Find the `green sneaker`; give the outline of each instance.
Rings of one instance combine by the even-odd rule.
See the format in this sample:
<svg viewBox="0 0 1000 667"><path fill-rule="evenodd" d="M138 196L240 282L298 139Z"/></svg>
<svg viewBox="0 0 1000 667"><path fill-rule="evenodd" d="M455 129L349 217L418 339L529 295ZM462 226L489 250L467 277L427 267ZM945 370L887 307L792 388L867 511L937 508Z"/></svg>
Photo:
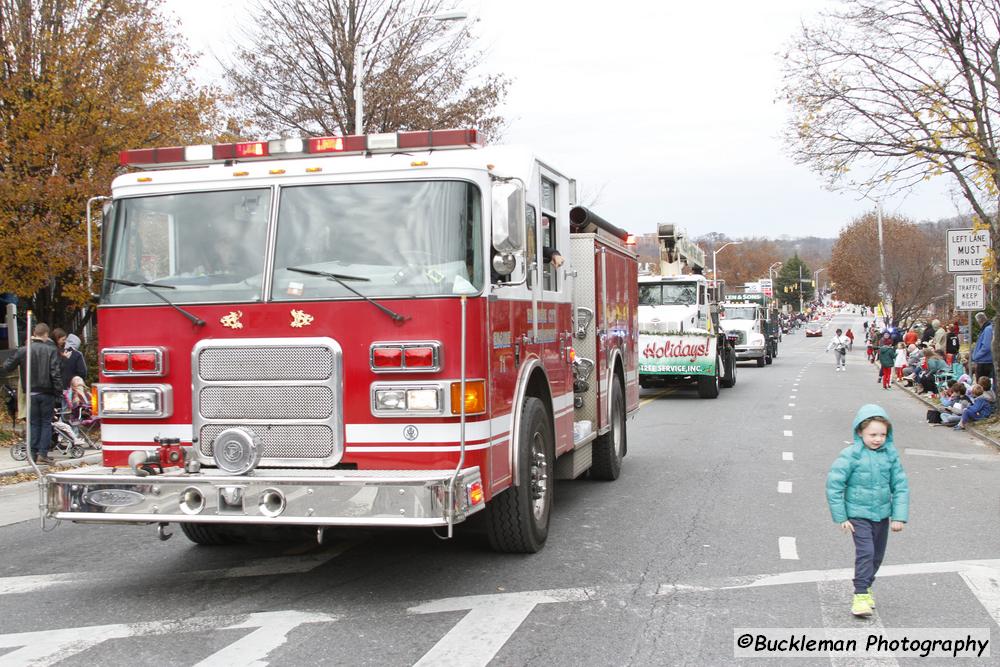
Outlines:
<svg viewBox="0 0 1000 667"><path fill-rule="evenodd" d="M854 594L852 602L851 613L856 616L861 617L867 617L871 616L873 612L871 595L867 594Z"/></svg>
<svg viewBox="0 0 1000 667"><path fill-rule="evenodd" d="M876 605L873 596L871 587L867 588L867 593L869 601L870 606L874 609Z"/></svg>

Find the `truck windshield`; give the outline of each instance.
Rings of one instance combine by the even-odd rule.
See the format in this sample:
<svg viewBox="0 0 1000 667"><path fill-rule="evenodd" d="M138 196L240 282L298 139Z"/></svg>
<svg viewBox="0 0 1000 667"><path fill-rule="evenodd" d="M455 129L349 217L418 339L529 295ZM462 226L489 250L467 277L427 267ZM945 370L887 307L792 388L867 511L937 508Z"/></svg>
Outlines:
<svg viewBox="0 0 1000 667"><path fill-rule="evenodd" d="M282 188L279 206L272 300L357 298L341 284L318 275L288 270L292 267L356 277L349 285L364 296L378 297L452 295L483 288L482 221L479 188L465 181L421 181L413 182L308 185Z"/></svg>
<svg viewBox="0 0 1000 667"><path fill-rule="evenodd" d="M727 319L737 319L752 320L757 319L757 308L750 306L725 306L723 312L723 317Z"/></svg>
<svg viewBox="0 0 1000 667"><path fill-rule="evenodd" d="M263 293L263 271L271 194L269 188L225 191L183 193L122 199L116 202L111 218L111 225L105 240L108 245L106 276L120 281L170 286L169 300L176 303L260 301ZM108 304L161 303L146 288L105 281L102 302Z"/></svg>
<svg viewBox="0 0 1000 667"><path fill-rule="evenodd" d="M697 287L695 283L673 283L669 284L640 284L639 289L639 305L694 305L697 301Z"/></svg>

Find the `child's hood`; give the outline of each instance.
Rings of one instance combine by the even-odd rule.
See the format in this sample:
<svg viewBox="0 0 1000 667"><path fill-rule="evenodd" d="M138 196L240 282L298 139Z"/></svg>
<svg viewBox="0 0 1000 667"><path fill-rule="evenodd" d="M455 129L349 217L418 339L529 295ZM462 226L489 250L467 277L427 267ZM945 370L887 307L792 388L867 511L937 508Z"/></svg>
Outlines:
<svg viewBox="0 0 1000 667"><path fill-rule="evenodd" d="M881 417L891 424L891 421L883 408L875 404L864 404L857 412L852 425L853 440L856 447L864 447L864 443L858 431L858 426L865 420L876 416ZM894 451L894 444L893 429L889 427L886 440L880 449L890 450Z"/></svg>

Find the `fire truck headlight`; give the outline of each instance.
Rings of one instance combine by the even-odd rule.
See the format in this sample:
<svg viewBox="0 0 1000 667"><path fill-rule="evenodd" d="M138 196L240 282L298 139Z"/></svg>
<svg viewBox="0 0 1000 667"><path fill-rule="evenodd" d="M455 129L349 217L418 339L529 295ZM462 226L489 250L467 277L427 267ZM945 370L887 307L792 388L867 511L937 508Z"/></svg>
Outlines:
<svg viewBox="0 0 1000 667"><path fill-rule="evenodd" d="M129 411L133 413L154 413L158 412L157 398L156 391L134 391L129 393Z"/></svg>
<svg viewBox="0 0 1000 667"><path fill-rule="evenodd" d="M128 412L129 406L129 392L121 391L106 391L101 394L101 408L102 412L107 413L118 412L123 413Z"/></svg>
<svg viewBox="0 0 1000 667"><path fill-rule="evenodd" d="M406 406L408 410L415 411L425 411L436 412L440 409L438 400L439 394L437 390L433 388L422 388L420 389L411 389L406 391Z"/></svg>
<svg viewBox="0 0 1000 667"><path fill-rule="evenodd" d="M403 390L394 390L376 390L375 395L376 410L406 410L406 392Z"/></svg>

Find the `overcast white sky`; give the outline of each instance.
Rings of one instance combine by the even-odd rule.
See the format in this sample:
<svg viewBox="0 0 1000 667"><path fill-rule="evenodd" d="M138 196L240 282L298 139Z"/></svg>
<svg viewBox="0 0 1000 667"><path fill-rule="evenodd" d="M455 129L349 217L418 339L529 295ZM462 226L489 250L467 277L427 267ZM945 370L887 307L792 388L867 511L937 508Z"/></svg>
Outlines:
<svg viewBox="0 0 1000 667"><path fill-rule="evenodd" d="M461 7L479 20L474 28L487 55L487 70L506 74L513 81L504 111L510 122L503 141L524 144L579 182L586 199L600 195L593 209L614 223L636 233L654 231L658 222L677 222L695 236L717 231L733 236L836 236L843 225L874 206L853 192L827 192L820 178L785 155L780 137L787 110L776 99L780 81L780 52L801 24L833 4L828 0L787 0L690 2L686 0L462 0ZM182 31L196 50L226 54L234 23L247 11L245 0L167 0L167 6L181 18ZM884 201L885 212L902 214L918 221L949 217L967 211L964 203L950 192L950 185L943 177L920 190ZM202 69L209 77L216 72L208 56Z"/></svg>

